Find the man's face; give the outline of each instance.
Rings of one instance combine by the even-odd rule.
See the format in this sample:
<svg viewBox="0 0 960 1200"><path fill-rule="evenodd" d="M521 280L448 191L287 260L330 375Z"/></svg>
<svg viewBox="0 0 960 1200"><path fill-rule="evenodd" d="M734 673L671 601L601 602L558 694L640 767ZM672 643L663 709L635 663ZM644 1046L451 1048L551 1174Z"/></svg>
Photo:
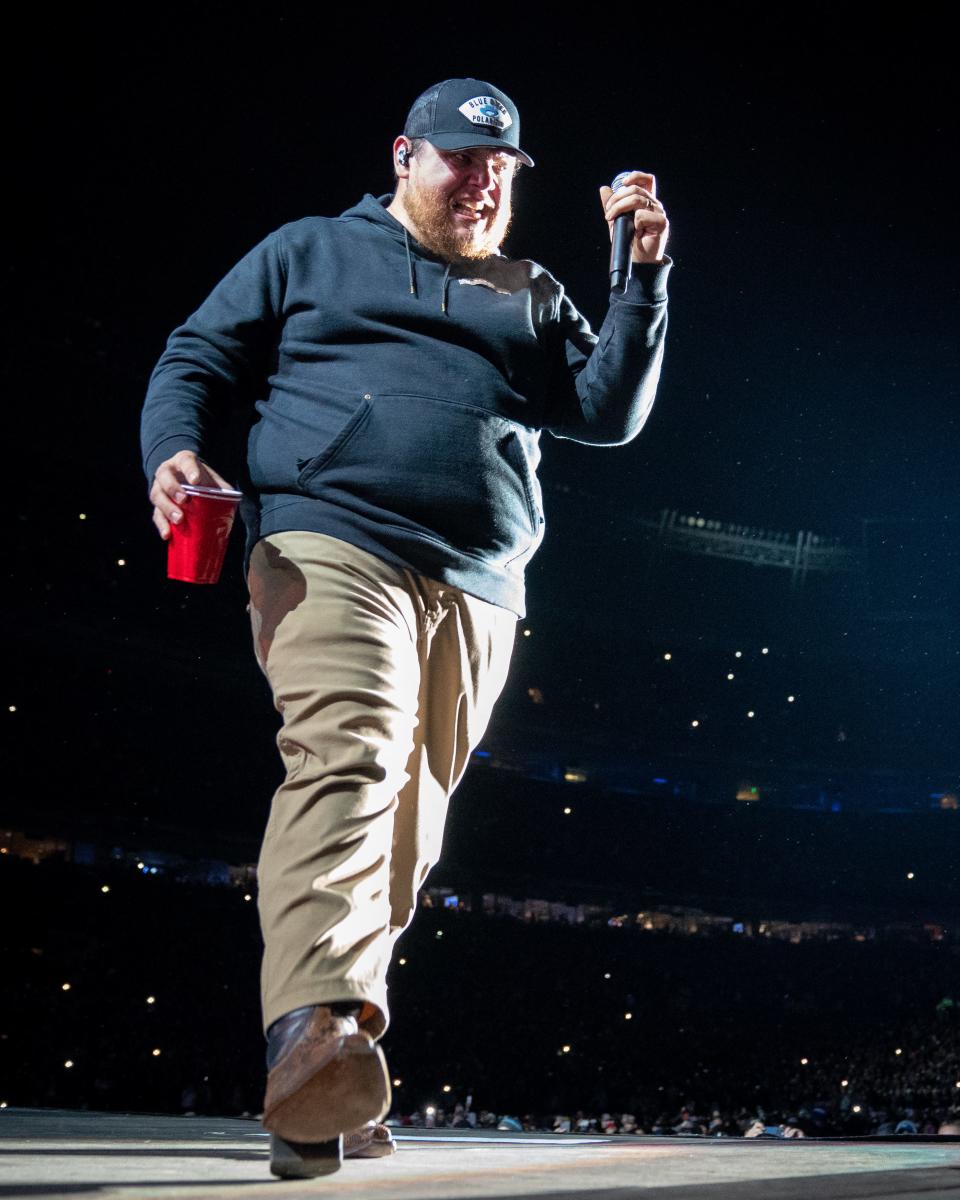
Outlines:
<svg viewBox="0 0 960 1200"><path fill-rule="evenodd" d="M485 258L497 251L505 237L511 220L511 193L516 161L513 155L490 148L473 148L451 151L440 150L425 140L409 159L410 171L403 193L403 206L416 227L418 239L429 249L449 260Z"/></svg>

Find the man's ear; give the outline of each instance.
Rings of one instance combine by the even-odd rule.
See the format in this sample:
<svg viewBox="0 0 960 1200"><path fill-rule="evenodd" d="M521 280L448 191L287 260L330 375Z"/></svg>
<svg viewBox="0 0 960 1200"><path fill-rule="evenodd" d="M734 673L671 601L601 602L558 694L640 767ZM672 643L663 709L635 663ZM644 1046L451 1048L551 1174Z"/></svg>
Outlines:
<svg viewBox="0 0 960 1200"><path fill-rule="evenodd" d="M409 161L412 147L409 139L401 135L396 138L393 144L393 162L394 172L397 178L406 178L410 175Z"/></svg>

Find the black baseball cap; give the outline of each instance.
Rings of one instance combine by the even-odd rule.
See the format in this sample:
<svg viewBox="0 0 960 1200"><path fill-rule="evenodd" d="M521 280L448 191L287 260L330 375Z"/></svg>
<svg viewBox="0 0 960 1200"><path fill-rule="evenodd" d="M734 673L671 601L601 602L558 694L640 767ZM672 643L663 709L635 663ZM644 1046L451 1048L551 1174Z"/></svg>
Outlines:
<svg viewBox="0 0 960 1200"><path fill-rule="evenodd" d="M471 78L450 79L434 85L419 96L408 113L404 127L404 135L411 138L424 138L441 150L450 150L489 146L512 153L529 166L533 166L533 160L519 147L520 121L517 107L506 94L489 83Z"/></svg>

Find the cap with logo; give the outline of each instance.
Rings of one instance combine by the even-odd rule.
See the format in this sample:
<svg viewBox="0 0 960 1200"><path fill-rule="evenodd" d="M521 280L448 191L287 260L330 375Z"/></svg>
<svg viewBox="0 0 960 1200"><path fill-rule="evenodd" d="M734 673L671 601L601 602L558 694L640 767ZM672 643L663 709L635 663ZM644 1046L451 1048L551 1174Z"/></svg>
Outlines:
<svg viewBox="0 0 960 1200"><path fill-rule="evenodd" d="M425 138L442 151L492 146L515 155L525 163L533 167L533 160L519 147L520 121L517 107L506 94L489 83L470 78L449 79L433 86L419 96L408 113L404 128L404 135L411 138Z"/></svg>

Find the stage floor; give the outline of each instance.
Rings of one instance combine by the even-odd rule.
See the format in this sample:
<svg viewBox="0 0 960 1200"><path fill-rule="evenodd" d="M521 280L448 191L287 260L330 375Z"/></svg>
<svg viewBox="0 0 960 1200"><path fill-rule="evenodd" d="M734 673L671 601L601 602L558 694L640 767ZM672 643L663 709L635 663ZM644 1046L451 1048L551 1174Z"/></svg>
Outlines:
<svg viewBox="0 0 960 1200"><path fill-rule="evenodd" d="M646 1200L811 1200L859 1200L876 1197L886 1200L960 1200L960 1139L912 1140L768 1140L582 1136L461 1131L394 1130L400 1150L390 1158L346 1162L338 1174L311 1181L276 1181L268 1174L268 1137L253 1120L107 1114L45 1110L0 1110L0 1197L90 1197L98 1200L255 1200L260 1197L332 1196L400 1200L423 1197L441 1200L519 1200L525 1196L551 1200L623 1200L640 1194Z"/></svg>

